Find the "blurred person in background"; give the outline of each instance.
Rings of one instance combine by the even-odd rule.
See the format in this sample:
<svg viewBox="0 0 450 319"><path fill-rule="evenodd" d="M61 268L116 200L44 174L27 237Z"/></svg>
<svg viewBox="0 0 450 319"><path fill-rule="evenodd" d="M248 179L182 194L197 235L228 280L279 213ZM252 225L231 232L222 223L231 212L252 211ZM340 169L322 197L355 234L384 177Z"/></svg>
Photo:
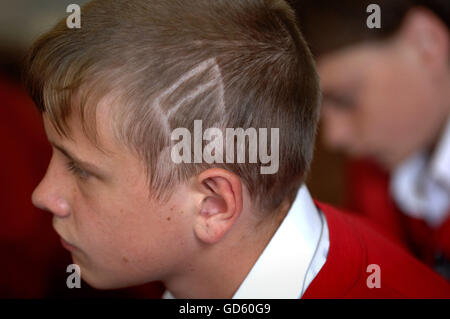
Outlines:
<svg viewBox="0 0 450 319"><path fill-rule="evenodd" d="M372 1L291 0L301 28L317 60L323 93L322 134L326 145L345 152L357 159L351 162L348 178L349 207L370 217L390 237L408 248L418 257L448 279L450 254L450 71L450 38L449 34L450 0L387 0L377 1L381 15L381 28L368 28L367 19L373 11L367 10Z"/></svg>

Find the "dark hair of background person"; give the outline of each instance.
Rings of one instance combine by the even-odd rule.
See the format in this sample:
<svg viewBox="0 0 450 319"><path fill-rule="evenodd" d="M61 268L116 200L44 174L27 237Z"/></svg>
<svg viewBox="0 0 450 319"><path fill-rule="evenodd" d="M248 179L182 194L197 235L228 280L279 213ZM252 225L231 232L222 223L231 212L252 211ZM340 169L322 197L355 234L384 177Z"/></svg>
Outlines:
<svg viewBox="0 0 450 319"><path fill-rule="evenodd" d="M414 7L422 7L428 9L445 23L450 28L450 0L381 0L377 1L369 0L342 0L338 1L332 0L287 0L296 12L298 22L301 30L308 42L313 54L317 57L344 47L363 42L367 42L381 40L385 40L393 36L400 27L404 18L409 10ZM366 22L368 17L371 13L367 12L367 8L371 3L380 5L381 13L381 28L368 28Z"/></svg>

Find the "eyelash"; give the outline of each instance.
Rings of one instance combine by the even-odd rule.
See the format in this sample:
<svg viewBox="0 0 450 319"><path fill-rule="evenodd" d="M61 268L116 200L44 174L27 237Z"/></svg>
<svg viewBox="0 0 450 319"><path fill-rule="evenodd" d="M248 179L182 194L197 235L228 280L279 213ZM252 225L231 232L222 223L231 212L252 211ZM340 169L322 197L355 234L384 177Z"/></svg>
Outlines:
<svg viewBox="0 0 450 319"><path fill-rule="evenodd" d="M75 162L71 161L67 162L67 168L70 172L79 177L83 179L87 179L90 175L88 172L78 166Z"/></svg>

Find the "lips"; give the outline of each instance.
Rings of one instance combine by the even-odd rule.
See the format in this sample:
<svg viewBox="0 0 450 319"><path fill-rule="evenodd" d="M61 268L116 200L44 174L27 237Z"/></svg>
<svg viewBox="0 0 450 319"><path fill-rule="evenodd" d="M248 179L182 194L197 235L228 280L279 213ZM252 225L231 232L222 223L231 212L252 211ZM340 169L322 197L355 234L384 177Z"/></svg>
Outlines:
<svg viewBox="0 0 450 319"><path fill-rule="evenodd" d="M56 233L60 238L61 245L66 249L70 251L72 251L78 249L77 247L68 241L64 239L64 238L59 230L58 226L56 223L56 218L53 218L53 228Z"/></svg>
<svg viewBox="0 0 450 319"><path fill-rule="evenodd" d="M68 242L61 237L61 243L64 248L70 251L76 250L77 248L77 247Z"/></svg>

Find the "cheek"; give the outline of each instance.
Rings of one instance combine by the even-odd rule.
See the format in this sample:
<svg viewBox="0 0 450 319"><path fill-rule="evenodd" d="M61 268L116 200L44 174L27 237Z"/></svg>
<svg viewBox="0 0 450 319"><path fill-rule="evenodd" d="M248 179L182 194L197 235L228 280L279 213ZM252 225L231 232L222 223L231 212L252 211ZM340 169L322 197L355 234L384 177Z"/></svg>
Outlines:
<svg viewBox="0 0 450 319"><path fill-rule="evenodd" d="M413 127L410 125L417 122L408 120L417 118L417 110L414 106L415 101L411 94L411 83L406 81L403 70L400 67L385 61L381 61L384 63L375 64L369 75L364 90L361 95L362 103L361 107L362 111L359 121L361 124L363 135L367 137L371 143L381 143L385 146L398 143L398 139L409 133Z"/></svg>
<svg viewBox="0 0 450 319"><path fill-rule="evenodd" d="M145 196L124 193L120 196L118 195L106 198L100 196L88 202L89 208L85 210L86 214L82 216L84 220L83 235L89 242L85 243L90 247L90 253L109 261L120 264L127 263L144 264L149 260L164 259L163 255L174 248L173 238L183 237L175 235L181 235L182 214L173 213L163 207L149 203Z"/></svg>
<svg viewBox="0 0 450 319"><path fill-rule="evenodd" d="M93 182L91 182L74 189L73 199L74 203L73 208L73 224L76 237L82 251L91 259L105 259L105 256L110 256L106 259L110 260L120 246L119 243L129 243L131 240L125 240L126 235L133 234L129 221L133 220L126 203L116 196L111 196L109 192ZM130 215L130 219L126 219L127 214Z"/></svg>
<svg viewBox="0 0 450 319"><path fill-rule="evenodd" d="M363 103L362 107L365 111L364 116L361 117L360 122L363 127L361 136L365 136L367 145L372 145L372 151L380 155L389 157L391 162L397 162L424 146L427 139L432 133L436 120L432 115L434 106L433 97L424 77L417 70L413 70L399 61L388 62L375 66L371 73L370 79L365 87L365 91L362 95Z"/></svg>
<svg viewBox="0 0 450 319"><path fill-rule="evenodd" d="M85 205L78 215L79 219L80 229L83 233L84 238L91 241L92 247L97 247L106 253L120 251L122 247L126 250L127 248L135 246L137 241L142 235L146 225L155 223L150 217L152 212L147 211L135 198L124 199L120 197L102 196L98 193L97 196L87 199L84 203Z"/></svg>
<svg viewBox="0 0 450 319"><path fill-rule="evenodd" d="M75 262L80 264L88 282L101 285L118 282L142 284L150 272L163 268L164 263L163 248L160 243L164 242L161 222L156 218L151 218L154 212L146 210L135 201L123 201L119 200L109 201L104 198L95 197L96 200L89 200L85 202L77 217L79 243L81 251L73 254Z"/></svg>
<svg viewBox="0 0 450 319"><path fill-rule="evenodd" d="M176 203L162 205L158 203L150 202L146 193L138 190L146 188L143 186L118 189L92 192L80 202L78 216L79 231L77 235L80 240L82 253L73 255L75 262L79 262L86 275L87 281L106 285L116 283L137 284L159 279L172 269L178 265L182 265L183 261L192 249L189 243L191 234L188 227L189 217L184 198Z"/></svg>

